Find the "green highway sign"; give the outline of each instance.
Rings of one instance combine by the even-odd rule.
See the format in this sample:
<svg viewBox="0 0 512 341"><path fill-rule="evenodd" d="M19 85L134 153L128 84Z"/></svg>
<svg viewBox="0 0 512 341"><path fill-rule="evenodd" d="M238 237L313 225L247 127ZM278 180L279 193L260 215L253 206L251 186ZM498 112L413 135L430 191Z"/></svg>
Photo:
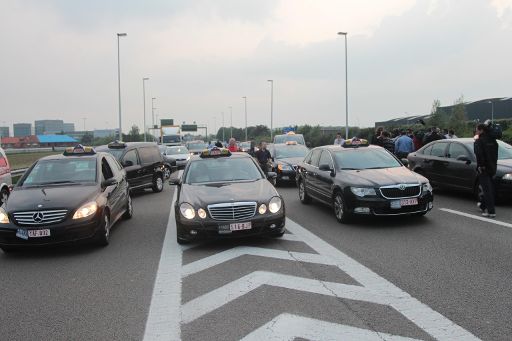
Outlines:
<svg viewBox="0 0 512 341"><path fill-rule="evenodd" d="M182 125L181 126L181 131L184 132L196 132L197 130L197 124L184 124Z"/></svg>
<svg viewBox="0 0 512 341"><path fill-rule="evenodd" d="M170 126L174 125L174 120L172 119L161 119L161 126Z"/></svg>

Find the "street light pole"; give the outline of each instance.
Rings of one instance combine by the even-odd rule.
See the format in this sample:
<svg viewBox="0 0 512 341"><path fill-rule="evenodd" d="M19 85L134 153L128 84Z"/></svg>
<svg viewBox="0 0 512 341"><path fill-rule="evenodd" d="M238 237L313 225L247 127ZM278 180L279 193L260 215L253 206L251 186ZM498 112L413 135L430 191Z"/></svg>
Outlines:
<svg viewBox="0 0 512 341"><path fill-rule="evenodd" d="M127 36L127 34L125 33L117 33L117 44L118 64L118 99L119 105L118 103L119 113L119 141L123 140L122 139L122 121L121 100L121 88L120 67L120 49L119 38Z"/></svg>
<svg viewBox="0 0 512 341"><path fill-rule="evenodd" d="M348 139L349 130L348 113L348 60L347 41L347 37L348 33L346 32L338 32L338 35L343 35L345 38L345 70L346 90L346 117L345 138Z"/></svg>
<svg viewBox="0 0 512 341"><path fill-rule="evenodd" d="M271 143L273 140L273 80L268 80L269 83L270 81L271 87L271 94L270 111L270 137Z"/></svg>
<svg viewBox="0 0 512 341"><path fill-rule="evenodd" d="M233 119L232 112L232 108L231 106L229 107L230 111L230 136L231 134L230 138L233 138L233 126L232 117Z"/></svg>
<svg viewBox="0 0 512 341"><path fill-rule="evenodd" d="M225 140L225 133L224 112L220 113L222 114L222 140L223 140L222 142L226 141Z"/></svg>
<svg viewBox="0 0 512 341"><path fill-rule="evenodd" d="M155 116L154 111L156 108L154 106L154 100L156 100L156 98L154 97L152 97L152 128L154 128L155 124Z"/></svg>
<svg viewBox="0 0 512 341"><path fill-rule="evenodd" d="M494 104L491 100L486 103L489 103L491 104L491 122L495 121L494 120Z"/></svg>
<svg viewBox="0 0 512 341"><path fill-rule="evenodd" d="M248 136L247 119L247 97L245 96L241 98L245 99L244 100L245 112L245 141L248 141Z"/></svg>
<svg viewBox="0 0 512 341"><path fill-rule="evenodd" d="M148 77L144 77L142 80L143 86L143 111L144 119L143 117L144 133L144 141L147 142L147 130L146 119L146 115L145 92L145 81L149 80L149 78Z"/></svg>

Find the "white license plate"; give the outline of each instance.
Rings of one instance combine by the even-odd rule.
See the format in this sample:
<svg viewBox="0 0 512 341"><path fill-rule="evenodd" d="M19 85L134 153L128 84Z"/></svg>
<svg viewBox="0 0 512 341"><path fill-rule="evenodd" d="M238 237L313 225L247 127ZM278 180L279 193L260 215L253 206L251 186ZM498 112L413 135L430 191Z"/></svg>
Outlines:
<svg viewBox="0 0 512 341"><path fill-rule="evenodd" d="M404 206L411 206L418 205L418 199L416 198L411 198L409 199L404 199L391 201L391 208L394 209L398 209Z"/></svg>
<svg viewBox="0 0 512 341"><path fill-rule="evenodd" d="M284 180L289 180L290 179L289 176L282 176L281 179Z"/></svg>
<svg viewBox="0 0 512 341"><path fill-rule="evenodd" d="M244 223L234 223L230 224L230 230L233 231L247 230L252 228L252 226L251 222L246 222Z"/></svg>
<svg viewBox="0 0 512 341"><path fill-rule="evenodd" d="M28 237L30 238L49 237L50 235L50 229L39 229L37 230L28 230Z"/></svg>

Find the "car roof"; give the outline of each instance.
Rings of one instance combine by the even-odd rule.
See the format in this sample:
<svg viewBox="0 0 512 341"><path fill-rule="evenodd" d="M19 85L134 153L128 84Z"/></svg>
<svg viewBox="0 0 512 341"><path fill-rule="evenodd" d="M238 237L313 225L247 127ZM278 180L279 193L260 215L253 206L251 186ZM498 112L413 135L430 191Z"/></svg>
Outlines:
<svg viewBox="0 0 512 341"><path fill-rule="evenodd" d="M111 148L107 145L102 145L94 148L97 150L120 149L118 150L125 149L129 149L139 147L158 146L157 143L153 142L121 142L123 143L127 146L123 148Z"/></svg>
<svg viewBox="0 0 512 341"><path fill-rule="evenodd" d="M356 147L341 147L338 145L332 145L320 146L312 149L327 149L334 152L339 151L348 151L359 150L359 149L363 150L372 149L370 150L379 149L384 149L383 147L375 145L371 145L366 146Z"/></svg>
<svg viewBox="0 0 512 341"><path fill-rule="evenodd" d="M49 160L53 160L74 159L95 159L99 157L100 156L104 156L109 155L108 153L100 152L96 152L95 154L75 155L69 155L59 154L46 156L39 159L38 161L42 160L46 161Z"/></svg>
<svg viewBox="0 0 512 341"><path fill-rule="evenodd" d="M198 155L194 155L191 157L191 161L195 160L218 159L216 158L224 159L243 158L252 158L249 154L242 152L232 152L230 156L226 156L212 157L202 158Z"/></svg>

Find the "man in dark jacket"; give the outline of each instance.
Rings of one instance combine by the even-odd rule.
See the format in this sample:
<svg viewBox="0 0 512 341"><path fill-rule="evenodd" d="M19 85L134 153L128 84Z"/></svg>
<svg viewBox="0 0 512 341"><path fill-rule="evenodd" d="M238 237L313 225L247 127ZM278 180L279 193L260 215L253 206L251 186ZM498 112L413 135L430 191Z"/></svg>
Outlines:
<svg viewBox="0 0 512 341"><path fill-rule="evenodd" d="M425 145L429 143L434 141L443 139L444 138L441 134L440 129L436 127L433 127L430 133L425 134L423 144Z"/></svg>
<svg viewBox="0 0 512 341"><path fill-rule="evenodd" d="M391 153L394 154L395 144L391 137L390 133L387 131L382 131L380 138L381 146L387 150Z"/></svg>
<svg viewBox="0 0 512 341"><path fill-rule="evenodd" d="M482 216L493 218L495 217L495 194L493 180L497 170L498 148L498 144L495 137L491 135L489 125L482 123L477 125L474 147L474 151L477 159L477 164L478 178L483 194L478 205L482 211Z"/></svg>
<svg viewBox="0 0 512 341"><path fill-rule="evenodd" d="M266 176L268 172L268 164L272 159L270 152L266 149L266 142L261 142L260 146L258 151L255 152L255 157L259 164L265 174Z"/></svg>

